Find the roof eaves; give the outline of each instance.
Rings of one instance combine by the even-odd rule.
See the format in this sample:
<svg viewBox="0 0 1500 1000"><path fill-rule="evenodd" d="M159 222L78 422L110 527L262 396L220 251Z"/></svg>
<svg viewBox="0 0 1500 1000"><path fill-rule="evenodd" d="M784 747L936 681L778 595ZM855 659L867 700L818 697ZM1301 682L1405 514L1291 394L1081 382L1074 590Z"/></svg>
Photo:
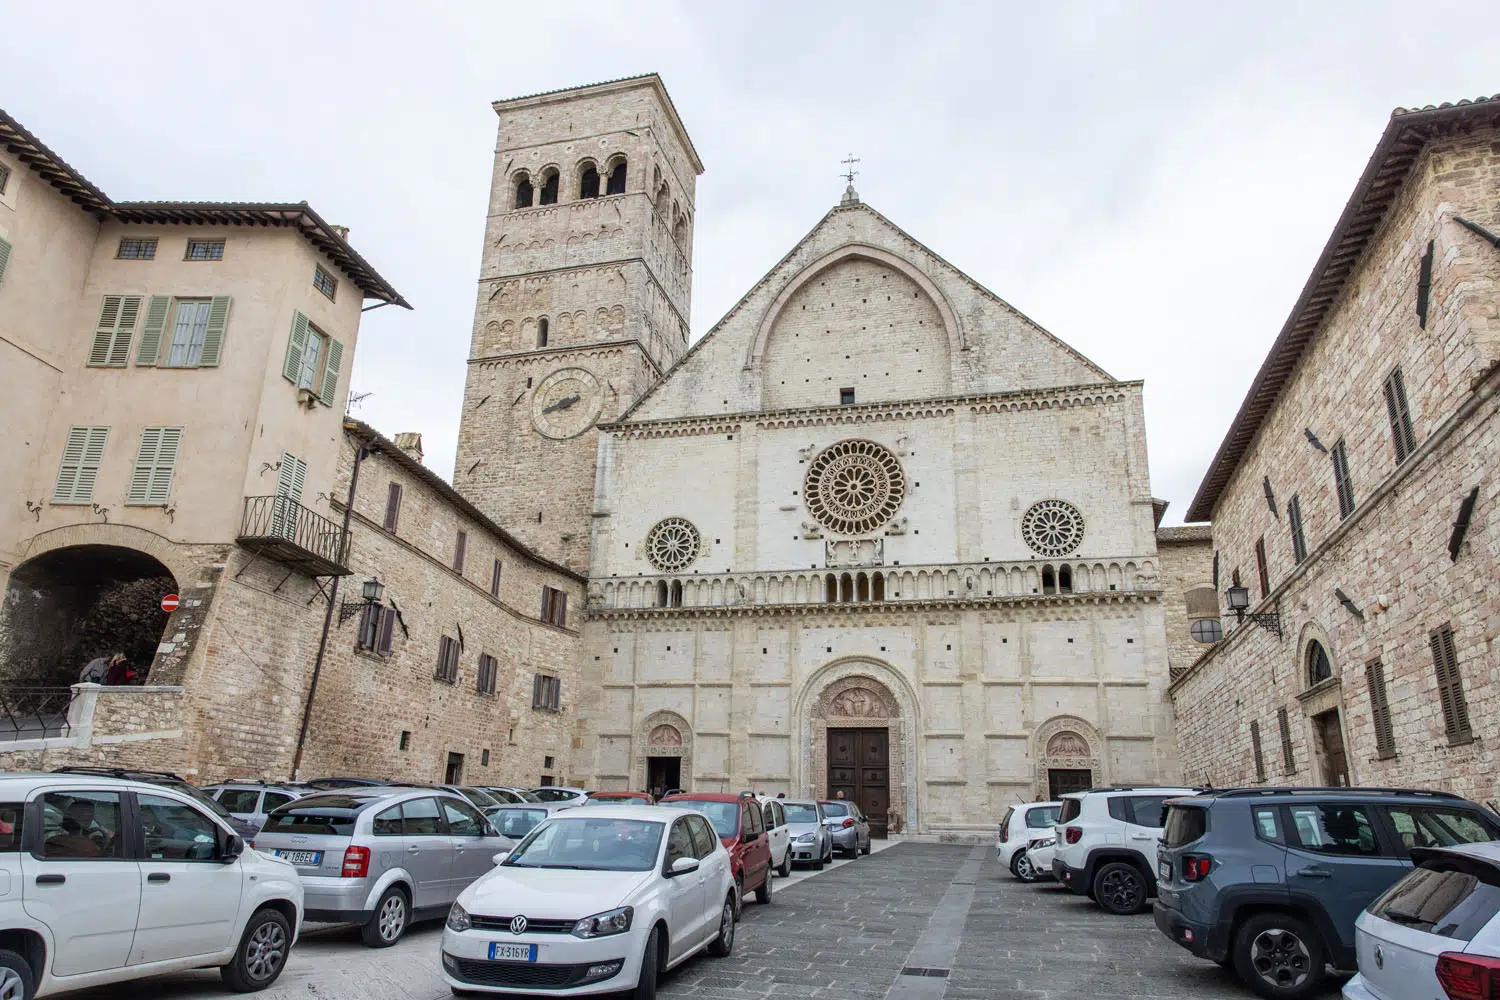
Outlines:
<svg viewBox="0 0 1500 1000"><path fill-rule="evenodd" d="M0 108L0 143L60 192L88 211L101 216L109 214L112 203L108 196L48 147L5 111Z"/></svg>
<svg viewBox="0 0 1500 1000"><path fill-rule="evenodd" d="M1500 94L1488 98L1414 109L1396 108L1291 312L1251 384L1186 513L1187 521L1205 521L1211 518L1218 501L1300 359L1338 299L1373 235L1377 232L1436 126L1449 124L1478 113L1500 117Z"/></svg>

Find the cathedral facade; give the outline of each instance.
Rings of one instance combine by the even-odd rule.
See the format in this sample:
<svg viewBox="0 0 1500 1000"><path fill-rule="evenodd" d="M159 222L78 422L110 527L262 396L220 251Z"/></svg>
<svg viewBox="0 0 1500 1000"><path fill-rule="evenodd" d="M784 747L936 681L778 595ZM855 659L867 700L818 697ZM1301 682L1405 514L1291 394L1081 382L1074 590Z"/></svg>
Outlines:
<svg viewBox="0 0 1500 1000"><path fill-rule="evenodd" d="M862 803L878 831L944 834L988 830L1009 804L1091 785L1179 780L1171 718L1165 609L1174 599L1156 544L1162 505L1151 494L1140 382L1116 380L860 201L853 188L696 344L688 343L695 182L703 167L660 79L653 75L503 102L454 487L542 556L587 575L570 774L593 787L845 795Z"/></svg>

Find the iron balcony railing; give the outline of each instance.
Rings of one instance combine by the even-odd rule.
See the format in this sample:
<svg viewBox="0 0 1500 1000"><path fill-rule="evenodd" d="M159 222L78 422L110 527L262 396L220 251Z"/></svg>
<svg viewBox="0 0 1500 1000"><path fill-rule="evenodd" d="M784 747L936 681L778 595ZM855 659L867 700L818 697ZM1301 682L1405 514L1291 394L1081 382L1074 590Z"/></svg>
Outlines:
<svg viewBox="0 0 1500 1000"><path fill-rule="evenodd" d="M340 525L284 495L245 497L242 522L237 542L259 555L285 563L314 576L344 576L351 572L345 564L346 546Z"/></svg>
<svg viewBox="0 0 1500 1000"><path fill-rule="evenodd" d="M72 692L70 687L6 686L0 688L0 743L13 741L67 736L71 733L68 713Z"/></svg>

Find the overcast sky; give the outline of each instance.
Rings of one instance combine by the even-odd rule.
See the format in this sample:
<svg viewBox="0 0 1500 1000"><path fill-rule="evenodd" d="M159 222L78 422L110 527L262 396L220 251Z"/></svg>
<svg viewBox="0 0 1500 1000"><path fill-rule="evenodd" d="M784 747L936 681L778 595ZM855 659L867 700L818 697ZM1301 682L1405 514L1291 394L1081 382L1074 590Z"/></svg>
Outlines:
<svg viewBox="0 0 1500 1000"><path fill-rule="evenodd" d="M691 332L701 335L839 200L841 160L850 150L862 158L857 184L864 201L1120 379L1145 379L1154 494L1172 501L1167 521L1178 522L1394 108L1500 92L1500 6L1470 3L848 3L844 4L466 3L48 4L0 0L0 104L114 199L309 201L327 220L352 227L351 241L416 307L372 311L363 324L352 388L373 394L353 412L386 432L422 431L431 467L451 474L496 129L491 100L652 71L661 73L707 168L698 188Z"/></svg>

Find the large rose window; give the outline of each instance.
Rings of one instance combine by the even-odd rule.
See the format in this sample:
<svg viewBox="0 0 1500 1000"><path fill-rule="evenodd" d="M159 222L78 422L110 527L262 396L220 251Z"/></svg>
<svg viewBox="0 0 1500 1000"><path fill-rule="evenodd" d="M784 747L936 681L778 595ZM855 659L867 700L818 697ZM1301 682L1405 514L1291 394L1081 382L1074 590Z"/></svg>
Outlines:
<svg viewBox="0 0 1500 1000"><path fill-rule="evenodd" d="M840 534L855 536L868 534L890 521L905 498L904 473L897 458L889 449L872 441L855 439L839 442L823 450L811 461L804 480L804 499L814 518L827 529Z"/></svg>
<svg viewBox="0 0 1500 1000"><path fill-rule="evenodd" d="M1081 543L1084 531L1084 519L1076 507L1062 500L1048 498L1031 506L1022 517L1021 528L1023 539L1030 548L1044 557L1060 557L1074 552Z"/></svg>
<svg viewBox="0 0 1500 1000"><path fill-rule="evenodd" d="M657 569L664 572L675 572L683 570L697 558L700 546L700 536L695 526L689 521L680 517L669 517L657 523L648 534L646 544L648 558Z"/></svg>

